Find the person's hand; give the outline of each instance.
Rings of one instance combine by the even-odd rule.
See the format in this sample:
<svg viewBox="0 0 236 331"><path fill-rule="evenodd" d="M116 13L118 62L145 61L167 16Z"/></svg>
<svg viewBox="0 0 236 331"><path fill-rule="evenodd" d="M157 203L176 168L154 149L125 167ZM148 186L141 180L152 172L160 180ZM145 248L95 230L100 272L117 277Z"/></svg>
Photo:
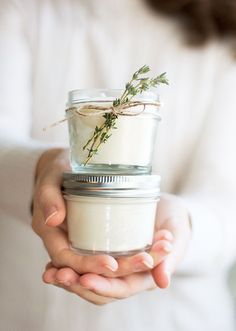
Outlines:
<svg viewBox="0 0 236 331"><path fill-rule="evenodd" d="M151 271L133 272L131 268L122 268L122 263L126 264L132 262L131 258L123 259L118 263L121 267L121 271L113 272L107 272L102 275L91 273L87 273L80 275L70 268L57 268L51 263L49 263L43 275L43 280L47 283L53 284L74 293L90 302L97 304L103 304L108 303L116 299L126 298L142 291L152 289L156 287L165 288L169 286L171 277L185 253L191 234L191 226L188 212L181 202L179 198L169 195L163 195L158 205L157 217L154 241L150 254L153 258L155 267ZM163 245L169 252L158 261L159 255L161 251L159 245ZM132 272L121 275L125 269Z"/></svg>
<svg viewBox="0 0 236 331"><path fill-rule="evenodd" d="M155 248L156 256L154 261L152 256L144 252L128 258L121 258L117 260L112 257L107 255L93 256L81 256L71 249L67 236L67 226L65 220L66 213L64 200L61 191L62 172L70 169L68 158L68 151L61 149L54 149L43 153L39 160L36 171L36 177L33 210L33 215L32 226L34 231L41 237L50 257L54 267L59 268L70 268L72 272L79 274L92 273L101 274L119 277L137 272L149 270L153 268L154 264L160 263L169 252L171 248L169 241L162 232L159 235L159 240ZM64 284L60 278L58 283ZM65 282L70 284L70 279ZM47 273L44 278L47 280Z"/></svg>

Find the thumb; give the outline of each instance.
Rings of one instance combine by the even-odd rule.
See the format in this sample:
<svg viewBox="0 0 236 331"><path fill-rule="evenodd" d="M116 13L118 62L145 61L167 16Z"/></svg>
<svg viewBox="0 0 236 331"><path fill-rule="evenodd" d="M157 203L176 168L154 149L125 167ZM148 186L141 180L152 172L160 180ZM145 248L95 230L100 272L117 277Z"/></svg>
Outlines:
<svg viewBox="0 0 236 331"><path fill-rule="evenodd" d="M66 213L65 203L60 188L60 183L51 182L43 183L38 189L38 193L36 193L36 199L35 203L38 207L43 215L44 221L46 225L54 227L60 225L64 221Z"/></svg>

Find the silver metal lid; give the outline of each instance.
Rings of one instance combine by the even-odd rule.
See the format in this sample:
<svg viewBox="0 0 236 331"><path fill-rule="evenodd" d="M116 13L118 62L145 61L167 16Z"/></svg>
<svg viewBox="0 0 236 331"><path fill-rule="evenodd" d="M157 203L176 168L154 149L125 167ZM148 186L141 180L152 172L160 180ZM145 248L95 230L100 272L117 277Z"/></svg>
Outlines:
<svg viewBox="0 0 236 331"><path fill-rule="evenodd" d="M68 172L63 174L63 189L64 193L68 194L77 195L104 196L129 197L154 197L160 195L160 185L161 179L159 175L107 175L81 174Z"/></svg>

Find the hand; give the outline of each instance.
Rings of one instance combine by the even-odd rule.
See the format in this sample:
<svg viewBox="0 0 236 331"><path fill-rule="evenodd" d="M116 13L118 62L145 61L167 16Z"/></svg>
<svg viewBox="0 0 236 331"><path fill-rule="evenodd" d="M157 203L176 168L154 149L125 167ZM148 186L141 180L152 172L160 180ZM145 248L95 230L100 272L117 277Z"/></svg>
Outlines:
<svg viewBox="0 0 236 331"><path fill-rule="evenodd" d="M105 304L117 299L125 298L145 290L153 289L157 286L164 288L169 287L171 276L184 256L191 234L191 226L188 212L181 202L180 198L170 195L163 195L159 203L156 224L156 230L154 238L154 243L150 253L154 260L156 266L150 271L127 274L116 278L118 272L102 275L91 273L80 275L70 268L56 268L51 264L48 265L43 276L44 281L61 287L76 294L85 299L96 304ZM169 254L163 257L161 262L157 260L161 250L156 248L164 242L166 246L162 246L169 249Z"/></svg>
<svg viewBox="0 0 236 331"><path fill-rule="evenodd" d="M61 191L62 172L70 169L68 155L68 151L61 149L52 149L42 154L38 162L36 172L35 189L33 207L34 205L33 211L32 228L41 238L53 263L53 265L59 268L67 266L79 273L93 272L102 273L109 270L115 271L117 268L117 263L114 258L106 255L97 257L93 256L86 257L80 256L71 250L67 237L67 228L64 221L66 213L65 204Z"/></svg>
<svg viewBox="0 0 236 331"><path fill-rule="evenodd" d="M163 232L159 234L159 240L154 249L156 253L155 262L152 256L147 253L141 253L129 258L121 258L117 260L112 257L107 255L93 256L81 256L70 249L70 245L67 236L67 226L65 220L66 213L64 200L61 191L61 186L62 172L70 169L68 158L68 151L61 149L54 149L43 153L38 162L36 173L36 177L33 214L32 226L34 230L42 239L50 257L54 267L59 268L69 268L78 274L93 273L107 275L105 276L119 277L131 274L135 272L139 272L149 270L155 265L161 262L171 249L171 246ZM47 274L45 278L47 281Z"/></svg>

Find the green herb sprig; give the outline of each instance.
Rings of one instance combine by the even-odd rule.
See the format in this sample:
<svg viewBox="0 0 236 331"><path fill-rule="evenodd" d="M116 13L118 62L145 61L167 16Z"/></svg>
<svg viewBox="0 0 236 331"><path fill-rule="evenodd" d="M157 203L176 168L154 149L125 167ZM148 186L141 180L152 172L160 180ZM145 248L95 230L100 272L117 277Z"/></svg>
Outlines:
<svg viewBox="0 0 236 331"><path fill-rule="evenodd" d="M169 83L165 72L153 78L143 77L143 75L147 74L150 70L149 66L145 65L138 70L134 73L130 81L125 85L125 89L121 97L113 101L113 107L118 109L127 104L136 96L150 89L150 88L154 88L161 84L165 84L168 85ZM96 126L92 136L83 147L83 150L88 150L88 155L84 163L84 165L88 164L92 157L97 154L100 146L106 142L111 137L113 129L117 129L116 125L116 121L118 117L118 112L109 112L102 115L105 120L103 124L100 127Z"/></svg>

